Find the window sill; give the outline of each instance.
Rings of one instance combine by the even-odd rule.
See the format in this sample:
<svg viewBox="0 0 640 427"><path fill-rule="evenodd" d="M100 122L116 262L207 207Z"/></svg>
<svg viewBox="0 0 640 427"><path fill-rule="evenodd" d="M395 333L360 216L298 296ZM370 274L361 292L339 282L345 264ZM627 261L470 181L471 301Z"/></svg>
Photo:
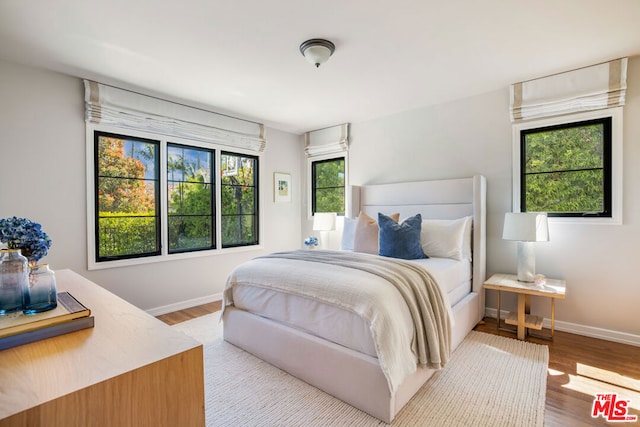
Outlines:
<svg viewBox="0 0 640 427"><path fill-rule="evenodd" d="M584 225L622 225L623 223L621 217L608 218L590 217L548 217L548 222L551 223L567 224Z"/></svg>
<svg viewBox="0 0 640 427"><path fill-rule="evenodd" d="M184 253L166 254L155 256L101 262L89 261L88 266L88 270L97 270L122 267L141 265L163 262L169 262L177 260L190 259L223 255L255 251L259 251L265 248L261 245L256 245L252 246L248 246L192 252Z"/></svg>

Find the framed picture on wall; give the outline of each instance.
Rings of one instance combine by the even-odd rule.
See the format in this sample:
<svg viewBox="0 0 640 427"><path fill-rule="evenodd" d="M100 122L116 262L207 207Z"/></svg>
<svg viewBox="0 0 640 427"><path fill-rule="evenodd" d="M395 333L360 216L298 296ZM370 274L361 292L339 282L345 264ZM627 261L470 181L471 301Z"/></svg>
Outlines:
<svg viewBox="0 0 640 427"><path fill-rule="evenodd" d="M291 202L291 175L287 173L274 172L274 202Z"/></svg>

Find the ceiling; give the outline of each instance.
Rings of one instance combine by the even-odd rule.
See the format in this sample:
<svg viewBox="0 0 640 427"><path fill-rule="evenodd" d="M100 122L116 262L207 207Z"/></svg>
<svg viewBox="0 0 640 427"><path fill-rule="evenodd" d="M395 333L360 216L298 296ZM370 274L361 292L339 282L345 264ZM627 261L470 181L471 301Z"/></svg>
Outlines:
<svg viewBox="0 0 640 427"><path fill-rule="evenodd" d="M640 54L640 0L396 0L392 1L370 0L155 0L0 0L0 58L143 92L256 121L281 130L298 133L347 122L357 122L506 88L512 83L590 65L620 57ZM309 38L327 38L336 44L336 52L319 70L302 57L298 46Z"/></svg>

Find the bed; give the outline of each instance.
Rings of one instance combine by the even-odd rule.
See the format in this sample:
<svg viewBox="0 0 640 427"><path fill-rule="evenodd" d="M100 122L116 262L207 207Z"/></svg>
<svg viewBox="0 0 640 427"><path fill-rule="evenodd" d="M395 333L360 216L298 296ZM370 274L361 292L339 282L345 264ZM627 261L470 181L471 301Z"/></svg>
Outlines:
<svg viewBox="0 0 640 427"><path fill-rule="evenodd" d="M358 254L348 251L315 251L313 260L305 260L305 250L260 257L242 265L231 274L225 293L223 312L224 339L304 381L381 420L389 423L417 391L441 366L469 332L482 318L484 313L485 245L486 182L482 175L467 178L371 185L352 187L349 192L348 211L353 217L361 213L376 219L379 212L386 215L397 214L401 219L419 217L424 228L441 232L467 218L468 231L458 255L396 262L376 255ZM417 311L427 311L424 330L435 329L434 336L425 338L428 343L424 358L421 340L406 337L403 332L380 329L377 326L404 328L390 323L406 323L407 312L414 313L415 308L395 307L398 291L390 291L378 284L379 278L384 282L387 269L393 269L389 276L399 276L391 263L408 270L402 286L426 287L433 296L441 295L446 313L436 304L432 310L420 306ZM349 301L354 289L364 282L383 293L385 309L367 318L368 308L363 311L342 307L342 301ZM328 286L345 286L345 296L335 300L316 301L278 285L290 281L311 293ZM408 344L423 364L417 363L414 355L412 369L408 370L404 349ZM366 267L353 267L353 263L367 261ZM428 288L430 279L439 290ZM431 246L437 252L443 249Z"/></svg>

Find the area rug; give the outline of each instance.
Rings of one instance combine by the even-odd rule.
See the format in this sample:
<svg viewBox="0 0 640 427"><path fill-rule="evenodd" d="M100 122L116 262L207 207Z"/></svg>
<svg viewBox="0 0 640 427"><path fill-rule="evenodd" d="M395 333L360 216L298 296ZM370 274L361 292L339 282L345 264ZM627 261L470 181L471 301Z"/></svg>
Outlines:
<svg viewBox="0 0 640 427"><path fill-rule="evenodd" d="M446 368L436 373L419 391L394 419L392 426L543 426L548 360L548 347L478 332L472 331L454 353ZM387 424L297 379L223 340L219 312L172 326L204 344L206 426L383 426Z"/></svg>

